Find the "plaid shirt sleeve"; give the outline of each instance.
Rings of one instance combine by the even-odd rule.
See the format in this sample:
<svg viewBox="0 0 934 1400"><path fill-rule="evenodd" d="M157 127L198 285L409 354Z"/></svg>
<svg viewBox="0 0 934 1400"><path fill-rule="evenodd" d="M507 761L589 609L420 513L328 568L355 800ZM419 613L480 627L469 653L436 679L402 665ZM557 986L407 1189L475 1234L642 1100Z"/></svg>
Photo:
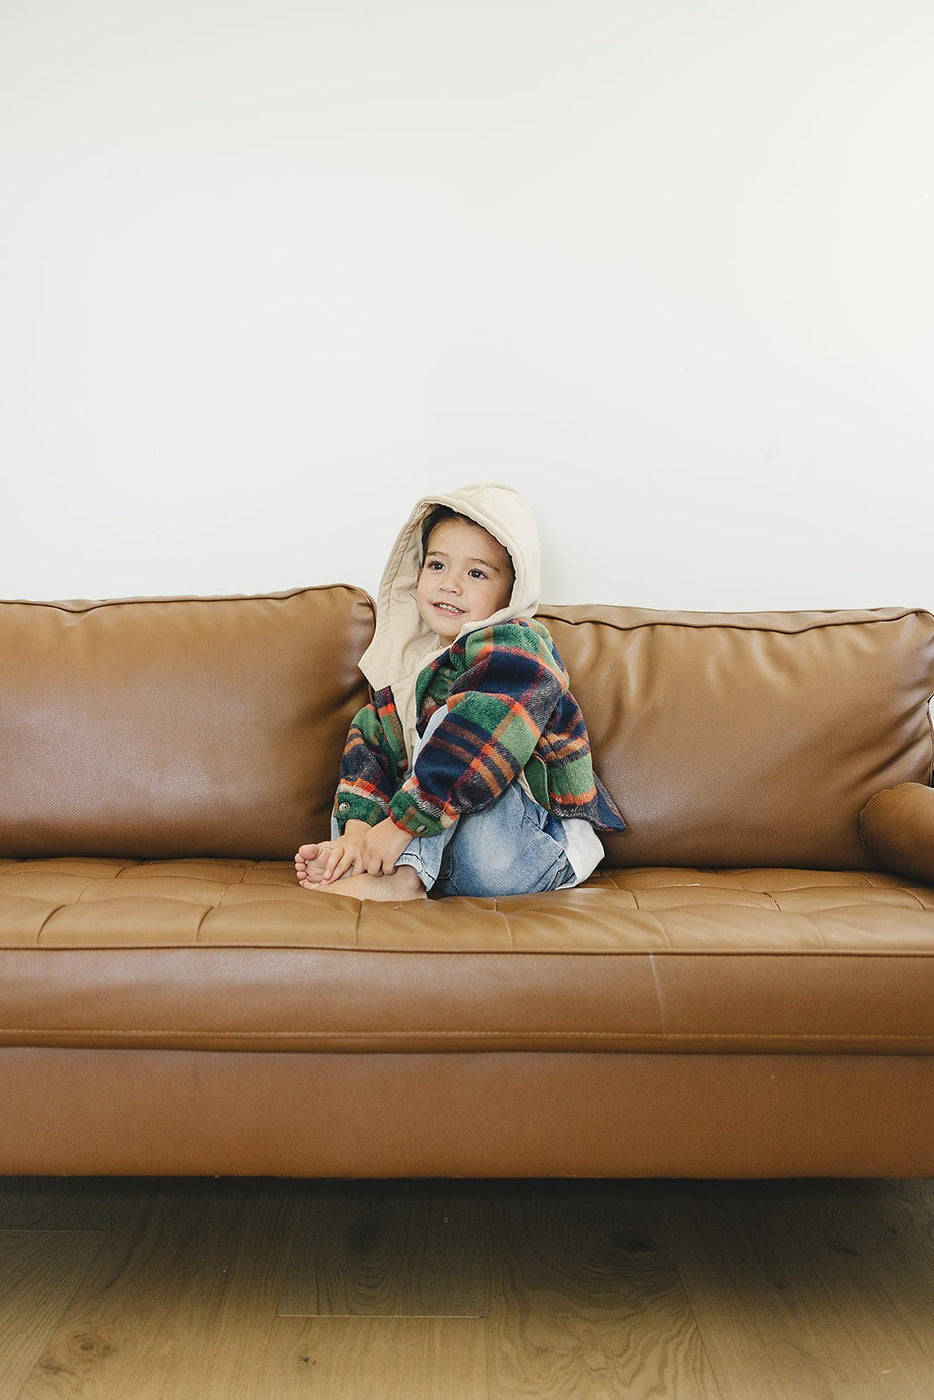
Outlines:
<svg viewBox="0 0 934 1400"><path fill-rule="evenodd" d="M389 814L396 825L415 835L437 835L463 814L488 808L517 777L532 756L543 729L568 687L568 677L546 634L526 622L513 622L480 629L463 639L465 669L456 680L446 702L447 713L419 753L414 768L389 803Z"/></svg>
<svg viewBox="0 0 934 1400"><path fill-rule="evenodd" d="M343 754L334 806L334 814L341 834L349 820L359 820L374 825L389 815L390 801L399 788L404 770L404 746L391 692L387 689L376 694L373 701L358 712L351 724Z"/></svg>

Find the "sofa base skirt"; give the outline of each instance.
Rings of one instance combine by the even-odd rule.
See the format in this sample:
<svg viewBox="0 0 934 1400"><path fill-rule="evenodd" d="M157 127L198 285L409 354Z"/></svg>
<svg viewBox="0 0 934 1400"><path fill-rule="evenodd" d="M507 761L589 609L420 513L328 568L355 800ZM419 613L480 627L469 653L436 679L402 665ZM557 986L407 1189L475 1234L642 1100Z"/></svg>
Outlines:
<svg viewBox="0 0 934 1400"><path fill-rule="evenodd" d="M934 1176L934 1056L705 1055L598 1053L305 1054L34 1048L0 1048L0 1173L64 1175L264 1175L302 1177L645 1177Z"/></svg>

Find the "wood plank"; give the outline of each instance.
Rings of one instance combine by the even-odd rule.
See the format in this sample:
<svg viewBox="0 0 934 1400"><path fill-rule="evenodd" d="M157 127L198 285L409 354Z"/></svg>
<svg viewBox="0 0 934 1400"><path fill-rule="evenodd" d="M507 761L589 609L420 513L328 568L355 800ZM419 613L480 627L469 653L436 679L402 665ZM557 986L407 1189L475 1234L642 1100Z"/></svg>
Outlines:
<svg viewBox="0 0 934 1400"><path fill-rule="evenodd" d="M142 1193L154 1193L159 1182L149 1178L65 1177L20 1177L0 1177L0 1229L78 1230L105 1231L115 1226L129 1207L139 1201Z"/></svg>
<svg viewBox="0 0 934 1400"><path fill-rule="evenodd" d="M856 1184L862 1198L870 1204L884 1223L886 1229L906 1240L910 1237L915 1246L925 1250L930 1244L934 1244L934 1179L879 1179L862 1181Z"/></svg>
<svg viewBox="0 0 934 1400"><path fill-rule="evenodd" d="M0 1234L0 1398L12 1400L35 1365L48 1337L71 1300L106 1238L103 1232L76 1231L2 1230Z"/></svg>
<svg viewBox="0 0 934 1400"><path fill-rule="evenodd" d="M306 1196L278 1311L281 1316L481 1317L486 1311L487 1280L480 1243L477 1187L453 1181L338 1181L315 1183Z"/></svg>
<svg viewBox="0 0 934 1400"><path fill-rule="evenodd" d="M680 1400L718 1400L720 1395L648 1187L639 1183L586 1181L502 1183L497 1199L491 1199L487 1222L492 1278L487 1330L490 1400L607 1400L675 1396Z"/></svg>
<svg viewBox="0 0 934 1400"><path fill-rule="evenodd" d="M300 1183L257 1180L168 1180L162 1182L154 1201L142 1204L134 1219L131 1212L111 1234L92 1267L81 1290L56 1327L35 1368L26 1379L17 1400L172 1400L253 1400L267 1393L263 1379L263 1361L300 1205Z"/></svg>
<svg viewBox="0 0 934 1400"><path fill-rule="evenodd" d="M927 1180L868 1181L845 1183L832 1198L833 1221L839 1232L840 1247L862 1254L881 1287L891 1299L928 1359L934 1363L934 1182Z"/></svg>
<svg viewBox="0 0 934 1400"><path fill-rule="evenodd" d="M484 1322L476 1319L355 1317L299 1318L279 1318L269 1336L261 1389L253 1392L233 1391L225 1400L304 1400L317 1396L331 1400L488 1400Z"/></svg>
<svg viewBox="0 0 934 1400"><path fill-rule="evenodd" d="M934 1182L490 1182L334 1183L256 1180L111 1182L103 1179L4 1182L0 1203L14 1218L55 1228L0 1231L0 1400L286 1400L322 1395L331 1400L614 1400L916 1400L934 1395ZM489 1312L477 1317L276 1316L277 1303L311 1297L305 1262L318 1250L327 1306L454 1307L466 1284ZM67 1214L118 1221L110 1233L63 1230ZM348 1257L327 1261L328 1229ZM341 1203L336 1217L321 1216L327 1200Z"/></svg>
<svg viewBox="0 0 934 1400"><path fill-rule="evenodd" d="M929 1400L934 1391L934 1374L913 1333L861 1254L832 1221L819 1182L766 1182L750 1183L674 1183L658 1188L657 1198L701 1334L725 1400Z"/></svg>

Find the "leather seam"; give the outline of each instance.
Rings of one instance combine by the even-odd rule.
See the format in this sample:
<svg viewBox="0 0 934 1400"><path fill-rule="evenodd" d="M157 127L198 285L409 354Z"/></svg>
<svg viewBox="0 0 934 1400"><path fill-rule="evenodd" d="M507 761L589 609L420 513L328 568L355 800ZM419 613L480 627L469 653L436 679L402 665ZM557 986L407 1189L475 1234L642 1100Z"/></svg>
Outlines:
<svg viewBox="0 0 934 1400"><path fill-rule="evenodd" d="M619 632L631 632L652 627L677 627L693 631L710 630L734 630L781 636L798 636L823 628L846 626L875 626L902 622L911 617L934 617L929 609L913 608L894 610L894 616L878 617L867 616L855 617L819 618L800 628L793 629L727 620L729 614L715 614L719 620L710 622L685 618L676 620L666 613L656 619L627 623L594 616L575 618L563 617L559 610L562 605L541 605L536 616L544 622L555 621L573 627L590 625L607 627ZM826 610L829 614L850 611L846 609Z"/></svg>
<svg viewBox="0 0 934 1400"><path fill-rule="evenodd" d="M847 1034L810 1033L679 1032L623 1031L588 1031L568 1029L538 1030L517 1029L509 1030L313 1030L132 1029L126 1030L85 1028L53 1029L0 1028L0 1036L96 1037L107 1038L168 1037L216 1039L243 1039L256 1038L279 1039L440 1039L553 1038L618 1040L715 1042L737 1040L757 1043L815 1041L851 1043L855 1041L919 1042L934 1041L934 1032L905 1034L852 1032Z"/></svg>
<svg viewBox="0 0 934 1400"><path fill-rule="evenodd" d="M287 601L304 594L342 589L358 596L371 605L369 611L375 610L375 605L366 590L352 584L323 584L304 586L294 589L254 594L212 595L165 595L92 600L51 601L30 599L7 599L7 604L35 608L47 608L70 615L84 615L104 608L172 603L211 603Z"/></svg>
<svg viewBox="0 0 934 1400"><path fill-rule="evenodd" d="M0 954L27 953L125 954L168 951L187 952L257 953L270 951L303 954L357 953L382 956L509 957L588 958L664 958L781 959L886 959L897 963L909 960L929 960L934 958L934 948L834 948L827 944L814 948L680 948L676 946L624 949L578 947L557 949L545 947L518 948L514 946L478 947L370 946L348 942L325 944L278 942L173 942L151 943L135 941L131 943L0 943ZM45 922L55 913L73 906L60 905L48 915Z"/></svg>

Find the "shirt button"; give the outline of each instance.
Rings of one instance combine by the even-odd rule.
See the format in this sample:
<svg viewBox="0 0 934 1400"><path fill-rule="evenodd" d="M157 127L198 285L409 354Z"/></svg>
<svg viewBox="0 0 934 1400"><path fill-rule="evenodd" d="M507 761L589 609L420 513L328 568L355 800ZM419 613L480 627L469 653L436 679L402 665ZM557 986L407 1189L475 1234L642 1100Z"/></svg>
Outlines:
<svg viewBox="0 0 934 1400"><path fill-rule="evenodd" d="M416 834L421 835L427 830L424 826L416 826Z"/></svg>
<svg viewBox="0 0 934 1400"><path fill-rule="evenodd" d="M347 812L350 808L350 804L347 802L340 802L338 810L341 812Z"/></svg>

